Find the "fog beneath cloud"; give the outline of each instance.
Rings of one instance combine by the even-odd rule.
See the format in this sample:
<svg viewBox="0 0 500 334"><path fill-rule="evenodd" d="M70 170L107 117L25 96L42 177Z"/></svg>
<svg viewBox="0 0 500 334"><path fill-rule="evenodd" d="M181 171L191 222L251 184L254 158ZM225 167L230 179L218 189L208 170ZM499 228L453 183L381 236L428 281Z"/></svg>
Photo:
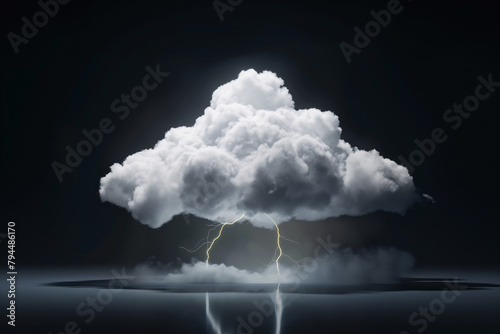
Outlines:
<svg viewBox="0 0 500 334"><path fill-rule="evenodd" d="M295 109L293 99L281 78L269 71L259 73L251 69L238 74L238 78L219 87L214 91L210 105L192 126L171 128L155 146L128 156L123 163L112 164L110 173L100 179L100 198L126 209L140 222L154 228L170 221L175 214L189 213L218 222L230 222L244 213L251 223L260 227L275 228L270 219L255 219L261 212L280 217L277 224L292 218L308 221L343 215L361 215L380 210L402 214L418 197L411 177L406 168L382 156L375 150L365 151L352 146L341 138L341 130L338 116L332 112L315 109Z"/></svg>
<svg viewBox="0 0 500 334"><path fill-rule="evenodd" d="M327 258L317 259L310 258L302 262L303 268L280 265L281 278L277 272L275 262L259 271L250 271L223 264L209 264L199 261L182 264L181 268L173 269L168 266L160 266L152 267L146 264L137 266L134 273L138 280L166 283L184 284L217 283L233 284L238 283L244 284L273 283L281 282L288 283L357 284L382 283L393 283L412 268L414 261L410 254L393 248L379 248L355 252L349 249L340 250L336 251Z"/></svg>

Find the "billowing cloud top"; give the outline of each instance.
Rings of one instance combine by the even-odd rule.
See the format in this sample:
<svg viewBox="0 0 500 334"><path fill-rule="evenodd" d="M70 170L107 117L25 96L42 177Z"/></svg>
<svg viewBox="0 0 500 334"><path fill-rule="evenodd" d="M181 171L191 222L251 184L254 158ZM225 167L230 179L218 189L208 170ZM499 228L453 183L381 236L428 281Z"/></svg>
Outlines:
<svg viewBox="0 0 500 334"><path fill-rule="evenodd" d="M108 174L101 179L100 198L125 208L142 223L156 228L169 221L175 214L190 213L219 222L229 222L244 214L254 225L272 228L274 224L268 219L260 219L262 213L267 213L279 223L293 218L310 221L341 215L360 215L379 210L403 213L417 197L412 179L407 169L380 155L376 150L366 151L357 148L342 140L338 117L331 112L312 109L295 110L293 100L282 79L268 71L260 73L250 69L239 74L238 78L221 86L214 91L210 105L191 127L171 128L153 149L147 149L127 157L122 164L115 163Z"/></svg>

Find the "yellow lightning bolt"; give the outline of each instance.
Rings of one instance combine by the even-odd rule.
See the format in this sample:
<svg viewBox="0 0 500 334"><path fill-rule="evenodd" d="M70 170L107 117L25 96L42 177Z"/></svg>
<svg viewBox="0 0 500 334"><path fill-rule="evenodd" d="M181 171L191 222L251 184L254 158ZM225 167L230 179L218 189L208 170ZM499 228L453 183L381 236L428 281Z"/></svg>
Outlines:
<svg viewBox="0 0 500 334"><path fill-rule="evenodd" d="M231 225L242 219L244 216L244 214L242 214L242 216L230 223L225 223L221 224L221 228L220 228L218 236L212 240L209 247L207 248L206 255L207 255L206 262L206 266L209 263L210 251L216 240L219 239L225 226L227 225Z"/></svg>
<svg viewBox="0 0 500 334"><path fill-rule="evenodd" d="M242 219L246 215L242 213L242 216L235 220L229 223L220 223L213 225L208 234L205 242L201 243L203 239L198 242L193 249L189 249L185 247L179 245L179 247L191 253L197 251L205 245L208 245L206 252L206 266L208 266L210 256L210 252L212 248L215 243L221 236L225 225L231 225ZM287 238L280 234L280 230L278 225L269 215L265 214L273 223L275 225L277 233L277 247L275 251L275 255L271 261L268 265L275 261L277 271L279 278L281 275L279 261L282 257L286 257L296 265L299 267L304 267L299 263L304 259L300 260L295 260L285 253L283 252L280 241L281 241L281 238L293 243L299 244L298 242ZM220 227L218 235L210 242L208 238L211 232ZM279 249L279 253L276 257L276 253Z"/></svg>
<svg viewBox="0 0 500 334"><path fill-rule="evenodd" d="M280 241L281 235L280 237L280 232L279 228L277 224L269 215L265 214L274 224L276 226L277 234L277 246L279 250L279 254L275 261L276 261L276 266L278 274L281 277L279 266L279 260L283 253L281 248Z"/></svg>

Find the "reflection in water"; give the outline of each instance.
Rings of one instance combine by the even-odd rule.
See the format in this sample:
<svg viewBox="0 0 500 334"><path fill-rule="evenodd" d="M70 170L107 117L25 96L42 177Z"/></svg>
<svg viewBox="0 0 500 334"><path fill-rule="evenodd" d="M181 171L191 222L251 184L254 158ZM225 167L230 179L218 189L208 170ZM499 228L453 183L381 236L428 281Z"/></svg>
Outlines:
<svg viewBox="0 0 500 334"><path fill-rule="evenodd" d="M279 282L276 290L276 294L274 302L275 306L276 325L276 329L275 334L280 334L281 328L282 311L283 311L282 301L280 291L280 283Z"/></svg>
<svg viewBox="0 0 500 334"><path fill-rule="evenodd" d="M276 322L275 323L275 334L281 334L281 325L283 309L283 303L280 288L281 283L278 283L275 294L274 298L271 298L274 304L275 318ZM207 333L222 334L221 324L217 322L210 308L210 301L209 294L207 291L205 294L206 309L207 329Z"/></svg>
<svg viewBox="0 0 500 334"><path fill-rule="evenodd" d="M213 315L210 310L209 292L206 292L206 308L207 326L208 328L208 323L209 323L214 333L218 334L222 334L222 333L220 325L219 323L218 325Z"/></svg>

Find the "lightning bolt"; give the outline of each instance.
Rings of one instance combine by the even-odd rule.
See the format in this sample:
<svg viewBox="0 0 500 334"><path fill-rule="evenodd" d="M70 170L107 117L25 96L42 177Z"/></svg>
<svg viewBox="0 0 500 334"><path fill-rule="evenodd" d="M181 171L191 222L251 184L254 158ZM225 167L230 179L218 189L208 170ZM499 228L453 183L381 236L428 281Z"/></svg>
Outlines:
<svg viewBox="0 0 500 334"><path fill-rule="evenodd" d="M245 215L243 212L242 216L229 223L219 223L208 225L211 227L207 234L206 238L201 240L191 249L179 245L179 248L181 248L188 252L192 253L197 252L201 248L207 244L206 257L206 267L209 264L210 252L212 248L215 243L222 235L223 230L226 225L232 225L245 217ZM280 264L279 262L282 257L287 257L291 261L298 267L304 267L300 263L303 259L297 261L292 258L284 252L281 246L281 238L292 243L295 243L300 245L299 242L287 238L280 233L280 230L278 225L269 215L265 214L273 223L276 229L276 241L277 245L274 257L267 266L271 265L274 261L277 271L278 275L281 279ZM208 240L212 231L217 230L215 229L219 229L218 235L211 241Z"/></svg>
<svg viewBox="0 0 500 334"><path fill-rule="evenodd" d="M280 283L278 283L276 291L275 299L274 304L275 302L276 325L276 329L275 333L280 334L281 330L281 322L283 309L282 305L282 301L280 291ZM265 214L274 224L276 228L277 234L277 249L279 249L279 255L277 256L275 261L278 275L281 279L281 277L279 266L279 259L282 257L283 253L280 242L281 236L280 231L278 225L269 215Z"/></svg>
<svg viewBox="0 0 500 334"><path fill-rule="evenodd" d="M269 215L265 214L274 224L276 228L277 234L277 247L279 250L279 254L275 261L278 274L281 277L279 266L279 260L283 254L283 253L280 242L281 237L279 228L277 224Z"/></svg>
<svg viewBox="0 0 500 334"><path fill-rule="evenodd" d="M246 215L242 214L242 216L229 223L224 223L211 225L211 229L207 233L206 241L202 243L200 242L192 249L188 249L184 247L180 246L179 247L184 249L189 252L197 252L202 246L207 245L206 256L206 266L208 267L211 249L217 240L221 237L223 230L226 225L232 225L242 219ZM279 261L282 256L288 257L293 262L300 267L302 266L298 263L302 260L296 261L283 252L281 245L281 238L287 241L299 244L298 242L287 238L281 235L280 230L278 225L269 215L265 214L273 223L276 228L276 240L277 246L273 260L268 264L270 265L274 260L278 274L281 282L281 275ZM282 300L280 290L280 283L278 283L274 299L276 319L276 334L280 334L281 330L281 323L283 308ZM206 311L207 321L211 326L214 332L220 334L222 329L215 319L210 309L209 293L206 291ZM208 240L211 232L217 229L219 227L219 233L210 243ZM279 255L275 255L279 249Z"/></svg>
<svg viewBox="0 0 500 334"><path fill-rule="evenodd" d="M211 231L213 231L216 227L211 228L207 235L207 240L204 244L210 244L206 251L206 265L208 268L210 253L210 251L214 244L216 240L220 238L223 230L226 225L231 225L242 219L245 215L243 213L242 216L235 220L230 223L226 223L220 224L220 228L219 233L212 241L211 243L208 242L208 238ZM210 309L209 293L206 291L206 312L207 320L210 324L212 328L217 334L221 334L222 332L220 324L216 321ZM200 248L203 244L197 247L195 251Z"/></svg>
<svg viewBox="0 0 500 334"><path fill-rule="evenodd" d="M215 241L219 239L225 226L227 225L231 225L242 219L244 216L244 212L241 217L237 219L230 223L225 223L221 224L221 229L220 227L219 233L212 241L207 249L206 254L207 255L206 260L206 265L208 266L210 254L210 251L213 246L215 242Z"/></svg>

